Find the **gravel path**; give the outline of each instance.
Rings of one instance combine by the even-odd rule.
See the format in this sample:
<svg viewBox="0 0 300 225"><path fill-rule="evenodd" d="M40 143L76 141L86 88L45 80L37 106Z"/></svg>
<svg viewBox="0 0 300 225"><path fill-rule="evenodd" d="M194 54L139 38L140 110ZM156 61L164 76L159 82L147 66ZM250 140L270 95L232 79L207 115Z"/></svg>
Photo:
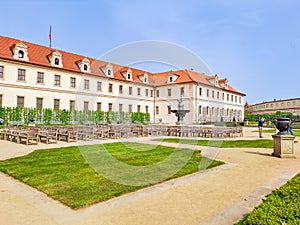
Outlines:
<svg viewBox="0 0 300 225"><path fill-rule="evenodd" d="M295 143L297 159L282 159L271 156L273 149L252 149L248 148L230 149L221 149L197 147L202 150L202 154L226 162L225 165L153 186L136 192L127 194L80 210L72 210L38 191L0 172L0 224L6 225L57 224L86 224L124 225L161 224L165 225L172 224L188 225L197 224L232 224L240 219L256 205L260 203L262 198L276 188L280 186L300 171L300 143ZM37 149L73 145L75 144L60 143L55 145L24 146L0 140L0 160L27 154ZM259 134L252 132L255 128L245 128L243 137L234 139L256 139ZM146 143L151 143L149 138L141 138L136 140ZM77 144L99 143L99 141L92 142L80 142ZM264 138L271 138L271 134L266 134ZM133 141L133 139L126 139L126 141ZM184 147L193 147L185 144ZM299 136L295 139L299 141Z"/></svg>

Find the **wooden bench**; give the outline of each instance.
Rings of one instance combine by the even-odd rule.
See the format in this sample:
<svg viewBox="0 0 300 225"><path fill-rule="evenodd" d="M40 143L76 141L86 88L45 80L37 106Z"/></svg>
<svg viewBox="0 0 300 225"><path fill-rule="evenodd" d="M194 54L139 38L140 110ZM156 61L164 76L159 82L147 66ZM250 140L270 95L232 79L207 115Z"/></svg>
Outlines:
<svg viewBox="0 0 300 225"><path fill-rule="evenodd" d="M58 128L52 128L48 129L41 129L39 134L39 138L40 142L41 142L45 141L46 144L53 143L57 143L58 137Z"/></svg>
<svg viewBox="0 0 300 225"><path fill-rule="evenodd" d="M73 128L59 128L58 131L58 139L59 141L63 140L69 142L74 141L72 142L76 142L78 138L77 137L77 131Z"/></svg>
<svg viewBox="0 0 300 225"><path fill-rule="evenodd" d="M18 135L17 139L17 143L22 143L23 139L25 141L26 145L28 145L33 142L37 145L39 141L39 129L30 129L26 130L21 130Z"/></svg>

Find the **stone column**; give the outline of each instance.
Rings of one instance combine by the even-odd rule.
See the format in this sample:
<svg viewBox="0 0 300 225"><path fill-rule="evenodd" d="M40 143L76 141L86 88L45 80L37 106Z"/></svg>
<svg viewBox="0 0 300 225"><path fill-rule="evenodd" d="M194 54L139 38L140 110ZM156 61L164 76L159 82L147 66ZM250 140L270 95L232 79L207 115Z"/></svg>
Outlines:
<svg viewBox="0 0 300 225"><path fill-rule="evenodd" d="M296 158L295 156L294 141L295 137L291 135L284 135L274 134L276 135L272 135L272 136L274 140L274 149L272 155L277 157L284 158Z"/></svg>

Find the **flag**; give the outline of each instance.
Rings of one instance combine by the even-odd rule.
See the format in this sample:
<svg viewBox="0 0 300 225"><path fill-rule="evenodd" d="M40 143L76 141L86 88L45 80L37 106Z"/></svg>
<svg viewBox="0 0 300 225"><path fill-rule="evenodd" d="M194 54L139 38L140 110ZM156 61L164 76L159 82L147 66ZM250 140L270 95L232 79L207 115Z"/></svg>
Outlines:
<svg viewBox="0 0 300 225"><path fill-rule="evenodd" d="M51 24L50 27L49 34L50 48L51 48L52 41L52 37Z"/></svg>

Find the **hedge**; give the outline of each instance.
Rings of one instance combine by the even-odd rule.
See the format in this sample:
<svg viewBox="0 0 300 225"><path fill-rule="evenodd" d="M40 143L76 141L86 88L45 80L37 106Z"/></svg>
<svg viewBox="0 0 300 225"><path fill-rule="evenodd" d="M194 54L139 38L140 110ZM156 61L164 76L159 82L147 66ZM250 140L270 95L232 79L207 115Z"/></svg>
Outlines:
<svg viewBox="0 0 300 225"><path fill-rule="evenodd" d="M89 110L85 111L70 110L62 109L64 110L42 109L31 108L9 107L0 107L0 117L4 120L5 124L9 124L11 122L23 122L24 124L28 124L30 119L34 117L36 124L44 124L48 125L53 124L85 124L90 123L94 124L105 123L111 124L112 123L138 123L145 124L150 122L150 113L135 112L131 113L125 112L115 112L93 111Z"/></svg>
<svg viewBox="0 0 300 225"><path fill-rule="evenodd" d="M298 121L300 120L300 115L296 115L296 116L289 112L282 112L278 111L278 112L270 114L245 114L245 119L249 120L247 121L255 122L256 120L256 123L261 116L267 120L273 121L277 118L287 117L292 119Z"/></svg>

